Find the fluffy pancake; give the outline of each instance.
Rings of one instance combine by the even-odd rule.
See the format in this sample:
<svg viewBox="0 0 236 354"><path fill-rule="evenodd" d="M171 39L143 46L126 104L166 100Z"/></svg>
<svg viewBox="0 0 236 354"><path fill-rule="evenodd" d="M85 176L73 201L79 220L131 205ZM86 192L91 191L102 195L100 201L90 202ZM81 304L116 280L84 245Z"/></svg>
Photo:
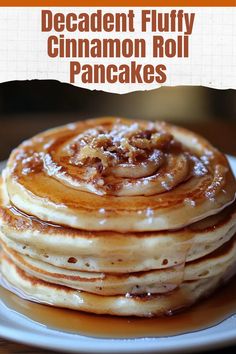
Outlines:
<svg viewBox="0 0 236 354"><path fill-rule="evenodd" d="M121 273L142 271L165 268L173 266L202 257L218 248L232 237L236 231L236 202L219 213L179 230L166 231L122 233L107 231L94 232L69 228L43 222L37 218L26 215L10 205L0 207L0 213L2 224L3 240L10 247L20 253L53 265L73 270L104 272L116 272Z"/></svg>
<svg viewBox="0 0 236 354"><path fill-rule="evenodd" d="M17 266L28 274L34 277L48 282L65 286L84 291L102 295L136 294L159 293L167 293L177 287L184 281L190 281L199 279L215 277L221 274L226 274L228 269L232 267L236 262L236 236L234 238L214 252L196 261L189 262L180 266L159 270L154 270L145 272L129 273L124 274L108 273L81 272L68 270L50 265L44 262L36 260L28 256L23 256L8 247L2 242L4 252Z"/></svg>
<svg viewBox="0 0 236 354"><path fill-rule="evenodd" d="M115 230L121 232L162 230L179 228L210 215L215 214L234 200L236 188L235 181L226 158L205 140L197 135L181 128L159 122L153 123L142 121L138 123L123 119L108 118L85 121L47 131L21 144L10 156L5 173L5 181L10 200L17 208L42 220L86 230Z"/></svg>
<svg viewBox="0 0 236 354"><path fill-rule="evenodd" d="M11 290L31 300L57 306L101 314L147 316L168 314L192 304L202 297L206 296L236 273L236 182L226 158L205 140L192 132L165 123L127 120L107 117L80 122L44 132L24 142L12 152L0 183L0 235L3 252L1 267L3 278Z"/></svg>
<svg viewBox="0 0 236 354"><path fill-rule="evenodd" d="M216 287L223 283L229 276L232 276L232 272L230 269L228 274L193 281L183 282L178 289L170 292L166 295L164 294L140 296L105 296L97 295L50 283L35 278L28 275L14 264L5 254L2 258L2 273L7 281L15 287L23 291L25 295L33 301L49 304L53 306L63 307L78 310L100 314L104 314L124 316L128 316L132 315L145 317L156 316L173 313L175 311L190 305L203 297L207 296L212 293Z"/></svg>

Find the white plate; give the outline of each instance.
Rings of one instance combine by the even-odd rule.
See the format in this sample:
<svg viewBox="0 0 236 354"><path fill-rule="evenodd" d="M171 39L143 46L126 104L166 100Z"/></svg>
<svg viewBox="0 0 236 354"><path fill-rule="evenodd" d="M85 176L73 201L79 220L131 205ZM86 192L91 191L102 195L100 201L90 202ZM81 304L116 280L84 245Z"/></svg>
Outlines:
<svg viewBox="0 0 236 354"><path fill-rule="evenodd" d="M31 320L17 312L10 310L0 299L0 336L8 339L27 344L55 350L82 353L164 353L191 352L210 349L217 348L236 343L236 314L215 326L199 331L181 335L166 337L150 338L128 339L104 339L91 337L87 337L75 334L71 334L48 328ZM236 158L229 157L230 162L236 176Z"/></svg>

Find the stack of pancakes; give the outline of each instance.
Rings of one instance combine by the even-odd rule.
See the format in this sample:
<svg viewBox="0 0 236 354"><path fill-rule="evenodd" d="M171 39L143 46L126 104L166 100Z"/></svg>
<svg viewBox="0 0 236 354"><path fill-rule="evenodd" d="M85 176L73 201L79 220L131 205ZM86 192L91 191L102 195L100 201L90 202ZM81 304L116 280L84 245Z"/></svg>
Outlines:
<svg viewBox="0 0 236 354"><path fill-rule="evenodd" d="M55 306L81 310L99 314L148 316L168 314L192 304L202 297L207 296L236 273L236 206L235 200L236 184L235 179L225 157L205 140L191 132L165 123L127 120L107 117L75 123L44 132L23 143L12 152L2 176L0 205L2 257L1 268L4 279L14 288L20 290L30 299Z"/></svg>

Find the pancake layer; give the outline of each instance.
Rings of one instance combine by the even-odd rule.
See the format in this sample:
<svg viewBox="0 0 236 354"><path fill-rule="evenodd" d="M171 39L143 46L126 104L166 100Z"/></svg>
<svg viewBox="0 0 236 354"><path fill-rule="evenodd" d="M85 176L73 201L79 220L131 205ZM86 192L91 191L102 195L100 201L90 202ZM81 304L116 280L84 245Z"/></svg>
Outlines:
<svg viewBox="0 0 236 354"><path fill-rule="evenodd" d="M232 238L236 231L236 203L216 216L212 217L180 230L152 233L121 234L113 232L99 232L87 233L81 230L75 230L64 228L58 228L53 225L48 226L36 219L30 219L8 209L2 208L3 232L2 238L5 243L9 247L22 254L62 268L74 270L98 272L122 273L143 271L173 267L202 257L210 253Z"/></svg>
<svg viewBox="0 0 236 354"><path fill-rule="evenodd" d="M71 288L46 282L30 276L19 268L5 256L3 256L2 263L2 272L6 280L14 286L24 292L31 300L36 301L54 306L95 313L98 314L105 314L123 316L132 316L147 317L167 315L171 315L176 311L191 305L195 302L203 297L208 296L214 291L216 287L224 283L224 279L219 275L214 277L192 281L182 283L176 290L169 292L167 297L163 294L153 295L147 294L144 296L131 296L127 294L124 296L105 296L97 295L86 292L75 290Z"/></svg>
<svg viewBox="0 0 236 354"><path fill-rule="evenodd" d="M129 273L98 273L77 271L60 268L32 258L28 256L21 255L12 249L9 248L2 242L3 251L14 263L18 267L23 270L28 274L36 278L52 283L70 287L74 289L86 291L92 293L104 295L120 295L128 293L132 295L149 293L156 294L167 293L176 288L184 281L188 281L219 276L226 273L236 262L236 236L234 238L209 255L188 263L173 267L143 272Z"/></svg>

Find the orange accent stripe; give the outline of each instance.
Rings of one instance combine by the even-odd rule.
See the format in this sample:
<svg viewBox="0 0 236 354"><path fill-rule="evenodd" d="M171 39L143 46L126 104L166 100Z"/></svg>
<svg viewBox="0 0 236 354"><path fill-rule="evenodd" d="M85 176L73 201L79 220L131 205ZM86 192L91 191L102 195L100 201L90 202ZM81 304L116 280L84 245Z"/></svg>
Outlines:
<svg viewBox="0 0 236 354"><path fill-rule="evenodd" d="M115 0L111 1L107 0L86 0L82 1L70 0L32 0L0 0L0 6L17 6L24 7L22 6L37 7L42 7L46 6L51 7L57 7L61 6L66 7L74 6L72 7L89 6L103 7L105 6L112 7L110 6L137 7L165 7L169 6L182 7L188 7L192 6L201 7L216 7L218 6L223 7L236 6L236 0L191 0L161 0L157 1L151 0Z"/></svg>

